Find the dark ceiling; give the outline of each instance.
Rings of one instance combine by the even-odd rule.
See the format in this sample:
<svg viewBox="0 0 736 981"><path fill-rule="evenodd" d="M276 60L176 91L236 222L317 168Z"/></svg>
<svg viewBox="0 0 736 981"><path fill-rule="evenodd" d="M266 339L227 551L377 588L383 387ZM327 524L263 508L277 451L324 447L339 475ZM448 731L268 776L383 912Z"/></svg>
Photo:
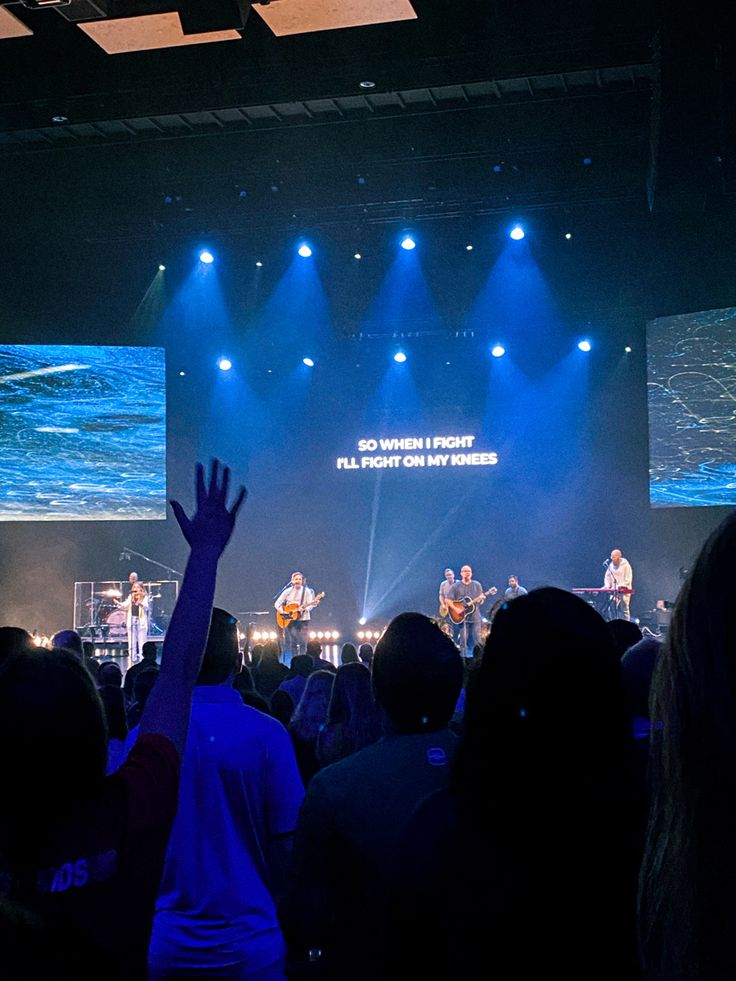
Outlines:
<svg viewBox="0 0 736 981"><path fill-rule="evenodd" d="M729 189L730 121L720 107L728 90L715 23L705 29L679 15L659 13L651 2L570 0L464 0L414 0L417 20L277 39L257 15L251 13L240 41L110 57L56 11L13 8L35 32L32 37L0 41L0 206L19 237L57 232L65 237L132 239L193 232L249 233L262 228L349 226L476 216L519 209L567 209L592 205L645 212L649 206L703 209Z"/></svg>

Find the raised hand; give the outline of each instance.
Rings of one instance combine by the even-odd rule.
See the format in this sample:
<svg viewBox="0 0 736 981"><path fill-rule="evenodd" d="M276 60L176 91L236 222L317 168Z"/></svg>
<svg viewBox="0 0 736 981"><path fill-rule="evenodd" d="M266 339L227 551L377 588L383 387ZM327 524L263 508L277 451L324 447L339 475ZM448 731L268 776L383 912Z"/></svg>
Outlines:
<svg viewBox="0 0 736 981"><path fill-rule="evenodd" d="M241 487L233 505L228 510L227 501L230 479L230 469L224 466L220 477L221 463L215 458L211 464L209 482L206 486L204 468L201 463L196 465L196 510L193 516L189 519L180 503L174 500L170 502L173 512L185 538L192 549L211 551L220 556L231 536L238 512L247 495L246 487Z"/></svg>

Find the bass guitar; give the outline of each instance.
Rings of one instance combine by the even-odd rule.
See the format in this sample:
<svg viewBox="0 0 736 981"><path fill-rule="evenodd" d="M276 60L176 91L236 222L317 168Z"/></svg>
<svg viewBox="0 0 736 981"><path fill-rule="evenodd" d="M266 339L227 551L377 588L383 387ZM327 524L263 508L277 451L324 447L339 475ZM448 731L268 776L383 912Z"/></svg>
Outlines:
<svg viewBox="0 0 736 981"><path fill-rule="evenodd" d="M299 618L303 613L307 609L317 605L326 594L320 591L311 602L301 605L297 603L286 604L281 610L276 610L277 621L280 628L285 629L291 623Z"/></svg>
<svg viewBox="0 0 736 981"><path fill-rule="evenodd" d="M497 594L497 589L495 585L473 599L467 596L460 600L445 599L445 603L450 617L454 623L459 624L469 618L474 612L477 607L486 597Z"/></svg>

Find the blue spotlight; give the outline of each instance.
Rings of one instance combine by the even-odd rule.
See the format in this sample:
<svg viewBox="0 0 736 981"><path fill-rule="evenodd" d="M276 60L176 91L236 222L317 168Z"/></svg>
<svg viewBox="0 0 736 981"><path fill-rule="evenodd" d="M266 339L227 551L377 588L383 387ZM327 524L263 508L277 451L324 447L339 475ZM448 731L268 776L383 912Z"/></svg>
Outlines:
<svg viewBox="0 0 736 981"><path fill-rule="evenodd" d="M492 357L499 358L505 355L505 349L501 344L496 344L491 351Z"/></svg>
<svg viewBox="0 0 736 981"><path fill-rule="evenodd" d="M516 241L522 240L525 236L525 232L523 228L520 224L517 224L510 230L509 234L512 239Z"/></svg>
<svg viewBox="0 0 736 981"><path fill-rule="evenodd" d="M400 244L402 248L408 251L412 250L416 247L416 243L414 239L411 235L407 234L402 237Z"/></svg>
<svg viewBox="0 0 736 981"><path fill-rule="evenodd" d="M304 357L303 360L303 364L308 367L310 368L314 367L315 363L313 359L309 357Z"/></svg>
<svg viewBox="0 0 736 981"><path fill-rule="evenodd" d="M202 263L206 264L210 264L214 262L214 257L212 253L208 250L202 250L199 254L199 259Z"/></svg>
<svg viewBox="0 0 736 981"><path fill-rule="evenodd" d="M312 256L312 250L310 246L306 243L302 243L298 249L298 253L302 258L307 258Z"/></svg>
<svg viewBox="0 0 736 981"><path fill-rule="evenodd" d="M579 350L587 353L591 351L592 346L590 341L586 339L579 341L578 346Z"/></svg>
<svg viewBox="0 0 736 981"><path fill-rule="evenodd" d="M224 372L229 371L232 367L232 363L227 357L223 357L218 360L217 364L219 369Z"/></svg>
<svg viewBox="0 0 736 981"><path fill-rule="evenodd" d="M406 354L400 350L395 353L394 357L394 361L398 363L402 363L406 362L407 358Z"/></svg>

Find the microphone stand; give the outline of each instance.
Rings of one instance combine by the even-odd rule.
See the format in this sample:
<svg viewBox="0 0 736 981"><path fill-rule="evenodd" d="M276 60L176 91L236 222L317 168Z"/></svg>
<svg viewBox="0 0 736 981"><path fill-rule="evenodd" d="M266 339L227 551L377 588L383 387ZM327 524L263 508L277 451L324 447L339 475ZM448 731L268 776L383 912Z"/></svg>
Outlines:
<svg viewBox="0 0 736 981"><path fill-rule="evenodd" d="M126 547L122 549L122 551L131 555L133 555L172 574L179 577L183 577L183 573L168 566L160 562L132 549Z"/></svg>
<svg viewBox="0 0 736 981"><path fill-rule="evenodd" d="M606 619L610 621L617 618L620 602L619 586L614 573L610 570L613 563L611 559L606 559L603 564L606 570L604 574L604 587L606 582L606 577L610 571L613 586L609 587L612 591L607 596L607 615Z"/></svg>

